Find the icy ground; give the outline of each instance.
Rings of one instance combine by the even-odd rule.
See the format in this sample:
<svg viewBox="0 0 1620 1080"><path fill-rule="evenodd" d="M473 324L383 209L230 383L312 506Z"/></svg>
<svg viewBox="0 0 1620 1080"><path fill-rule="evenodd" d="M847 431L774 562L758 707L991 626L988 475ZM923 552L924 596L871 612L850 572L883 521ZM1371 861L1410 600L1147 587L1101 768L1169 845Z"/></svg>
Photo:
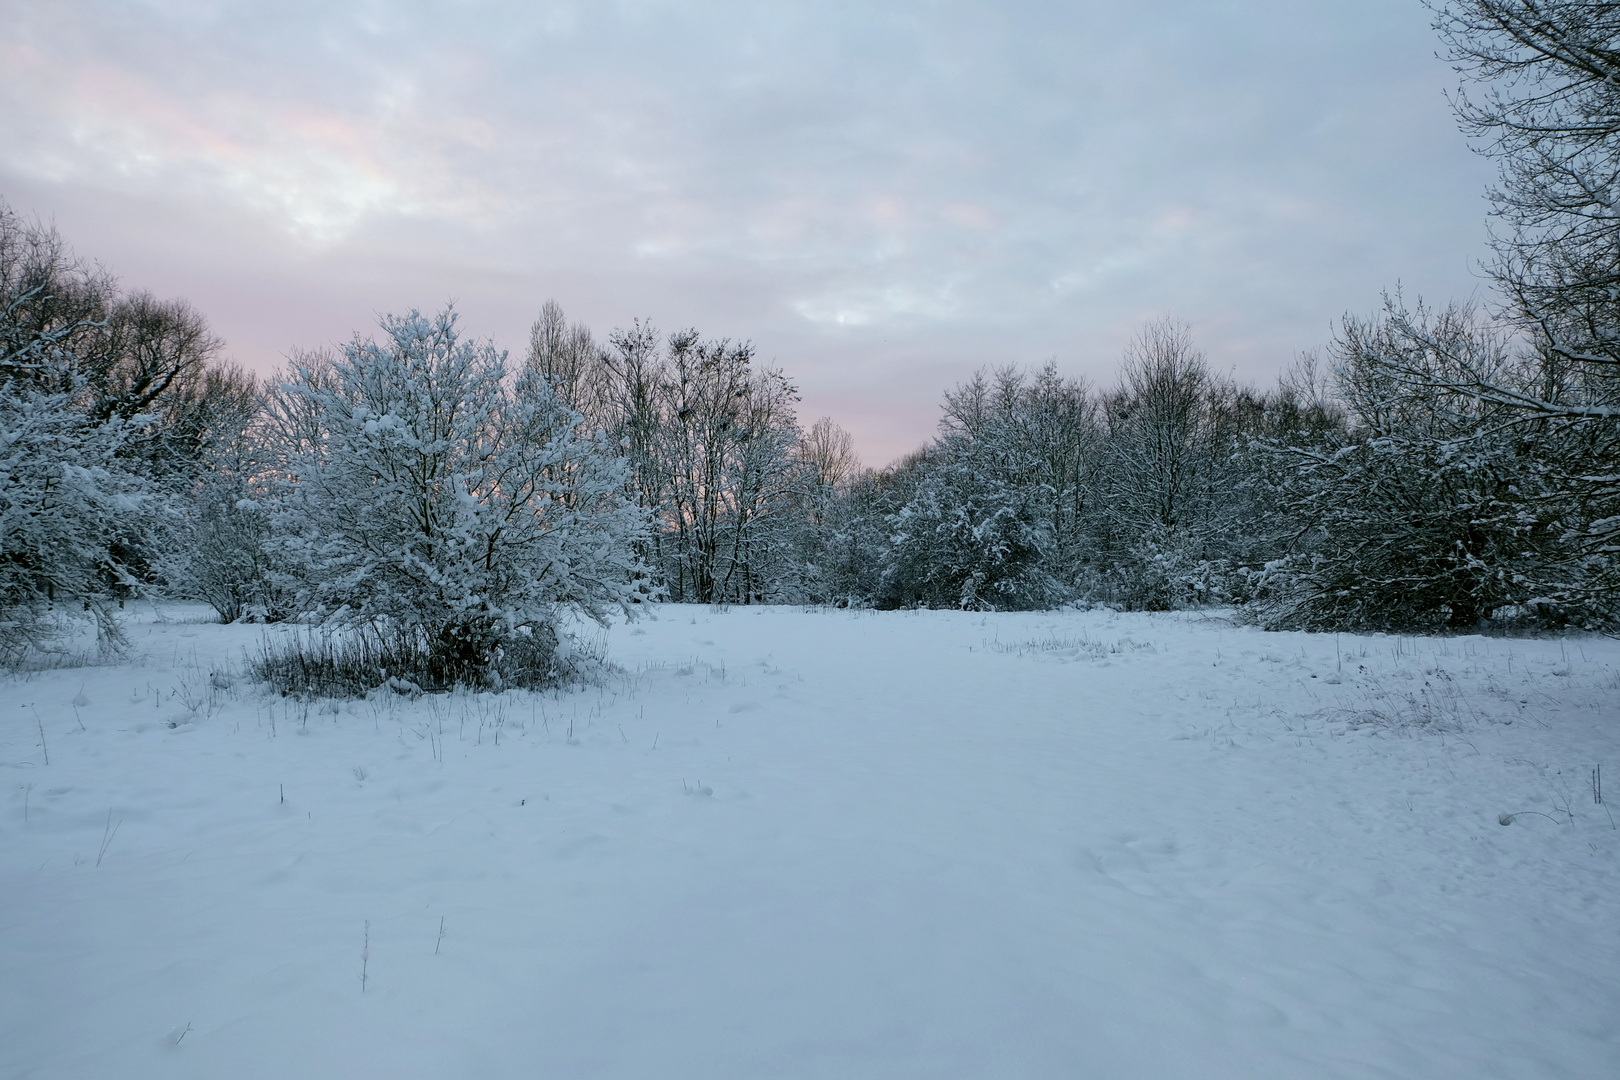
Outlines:
<svg viewBox="0 0 1620 1080"><path fill-rule="evenodd" d="M1592 769L1605 765L1620 804L1620 643L1601 639L1530 640L1266 634L1197 615L879 613L666 607L607 636L617 674L563 694L464 695L307 705L268 695L241 675L243 656L267 631L206 624L196 608L135 615L131 660L0 681L0 1076L11 1078L605 1077L1508 1078L1620 1076L1620 832L1592 791Z"/></svg>

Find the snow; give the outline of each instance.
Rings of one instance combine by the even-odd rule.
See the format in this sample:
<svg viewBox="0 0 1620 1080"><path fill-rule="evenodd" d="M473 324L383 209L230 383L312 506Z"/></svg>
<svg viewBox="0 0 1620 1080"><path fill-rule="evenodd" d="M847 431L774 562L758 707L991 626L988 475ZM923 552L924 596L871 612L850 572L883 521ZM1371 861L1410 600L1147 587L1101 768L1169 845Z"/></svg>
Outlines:
<svg viewBox="0 0 1620 1080"><path fill-rule="evenodd" d="M0 1077L1470 1077L1620 1076L1620 832L1592 795L1592 769L1610 765L1620 802L1620 645L1605 639L1404 638L1265 633L1201 615L878 613L672 606L608 632L607 654L622 671L571 691L303 703L269 696L242 673L243 654L276 628L207 625L198 607L134 614L129 661L32 673L0 683Z"/></svg>

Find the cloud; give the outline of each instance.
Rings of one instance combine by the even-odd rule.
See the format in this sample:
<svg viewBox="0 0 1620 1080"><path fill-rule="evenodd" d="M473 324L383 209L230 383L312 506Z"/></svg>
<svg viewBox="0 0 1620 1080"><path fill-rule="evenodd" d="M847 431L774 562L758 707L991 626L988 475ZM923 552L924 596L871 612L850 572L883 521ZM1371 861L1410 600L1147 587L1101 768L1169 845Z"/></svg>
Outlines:
<svg viewBox="0 0 1620 1080"><path fill-rule="evenodd" d="M1046 359L1103 380L1139 320L1170 311L1190 320L1212 359L1259 379L1320 340L1340 311L1369 309L1396 278L1433 295L1473 290L1489 165L1467 153L1440 93L1452 76L1437 60L1422 11L1404 0L1375 0L1347 9L1273 1L1217 6L1177 0L1127 6L1091 2L673 3L118 2L15 6L0 49L0 194L52 216L86 254L116 253L126 279L187 289L211 311L247 311L249 289L276 313L215 317L236 349L267 358L296 343L364 327L377 310L456 296L510 344L548 294L604 329L638 315L755 341L799 378L811 410L854 399L873 384L914 401L862 402L859 440L879 460L923 438L939 389L979 364Z"/></svg>

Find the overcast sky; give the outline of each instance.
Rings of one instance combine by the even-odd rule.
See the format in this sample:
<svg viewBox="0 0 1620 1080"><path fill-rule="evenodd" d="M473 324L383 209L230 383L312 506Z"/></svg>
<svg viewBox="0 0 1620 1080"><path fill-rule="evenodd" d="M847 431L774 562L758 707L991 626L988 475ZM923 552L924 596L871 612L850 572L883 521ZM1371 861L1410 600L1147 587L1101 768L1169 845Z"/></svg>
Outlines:
<svg viewBox="0 0 1620 1080"><path fill-rule="evenodd" d="M457 3L0 0L0 199L55 223L80 253L101 260L128 286L191 299L246 366L268 372L291 350L344 340L385 313L457 302L466 329L522 356L529 323L548 297L601 334L640 315L664 329L750 339L801 386L805 421L828 413L852 431L867 463L880 465L933 433L940 391L984 364L1045 362L1107 385L1126 341L1145 320L1167 314L1186 320L1216 369L1267 383L1301 350L1323 346L1344 311L1370 312L1395 284L1434 301L1487 293L1480 271L1491 169L1458 135L1444 93L1456 85L1418 0L1194 2L737 2Z"/></svg>

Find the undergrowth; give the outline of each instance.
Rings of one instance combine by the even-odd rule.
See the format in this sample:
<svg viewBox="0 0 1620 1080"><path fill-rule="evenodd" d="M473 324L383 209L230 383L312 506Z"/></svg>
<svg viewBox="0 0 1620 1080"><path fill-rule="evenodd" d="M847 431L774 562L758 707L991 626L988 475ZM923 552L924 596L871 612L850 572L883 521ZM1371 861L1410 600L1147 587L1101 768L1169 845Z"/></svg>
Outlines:
<svg viewBox="0 0 1620 1080"><path fill-rule="evenodd" d="M500 691L507 688L541 689L558 685L577 674L580 662L592 659L592 650L575 653L549 629L506 639L485 663L472 663L430 648L421 634L367 630L295 633L275 643L266 637L247 661L252 676L285 695L331 698L360 698L382 687L407 695L450 691L458 687Z"/></svg>
<svg viewBox="0 0 1620 1080"><path fill-rule="evenodd" d="M991 641L987 644L992 651L1014 655L1051 654L1071 658L1086 657L1096 659L1142 651L1155 651L1152 644L1124 637L1108 643L1085 635L1067 636L1052 635L1047 637L1016 642Z"/></svg>

